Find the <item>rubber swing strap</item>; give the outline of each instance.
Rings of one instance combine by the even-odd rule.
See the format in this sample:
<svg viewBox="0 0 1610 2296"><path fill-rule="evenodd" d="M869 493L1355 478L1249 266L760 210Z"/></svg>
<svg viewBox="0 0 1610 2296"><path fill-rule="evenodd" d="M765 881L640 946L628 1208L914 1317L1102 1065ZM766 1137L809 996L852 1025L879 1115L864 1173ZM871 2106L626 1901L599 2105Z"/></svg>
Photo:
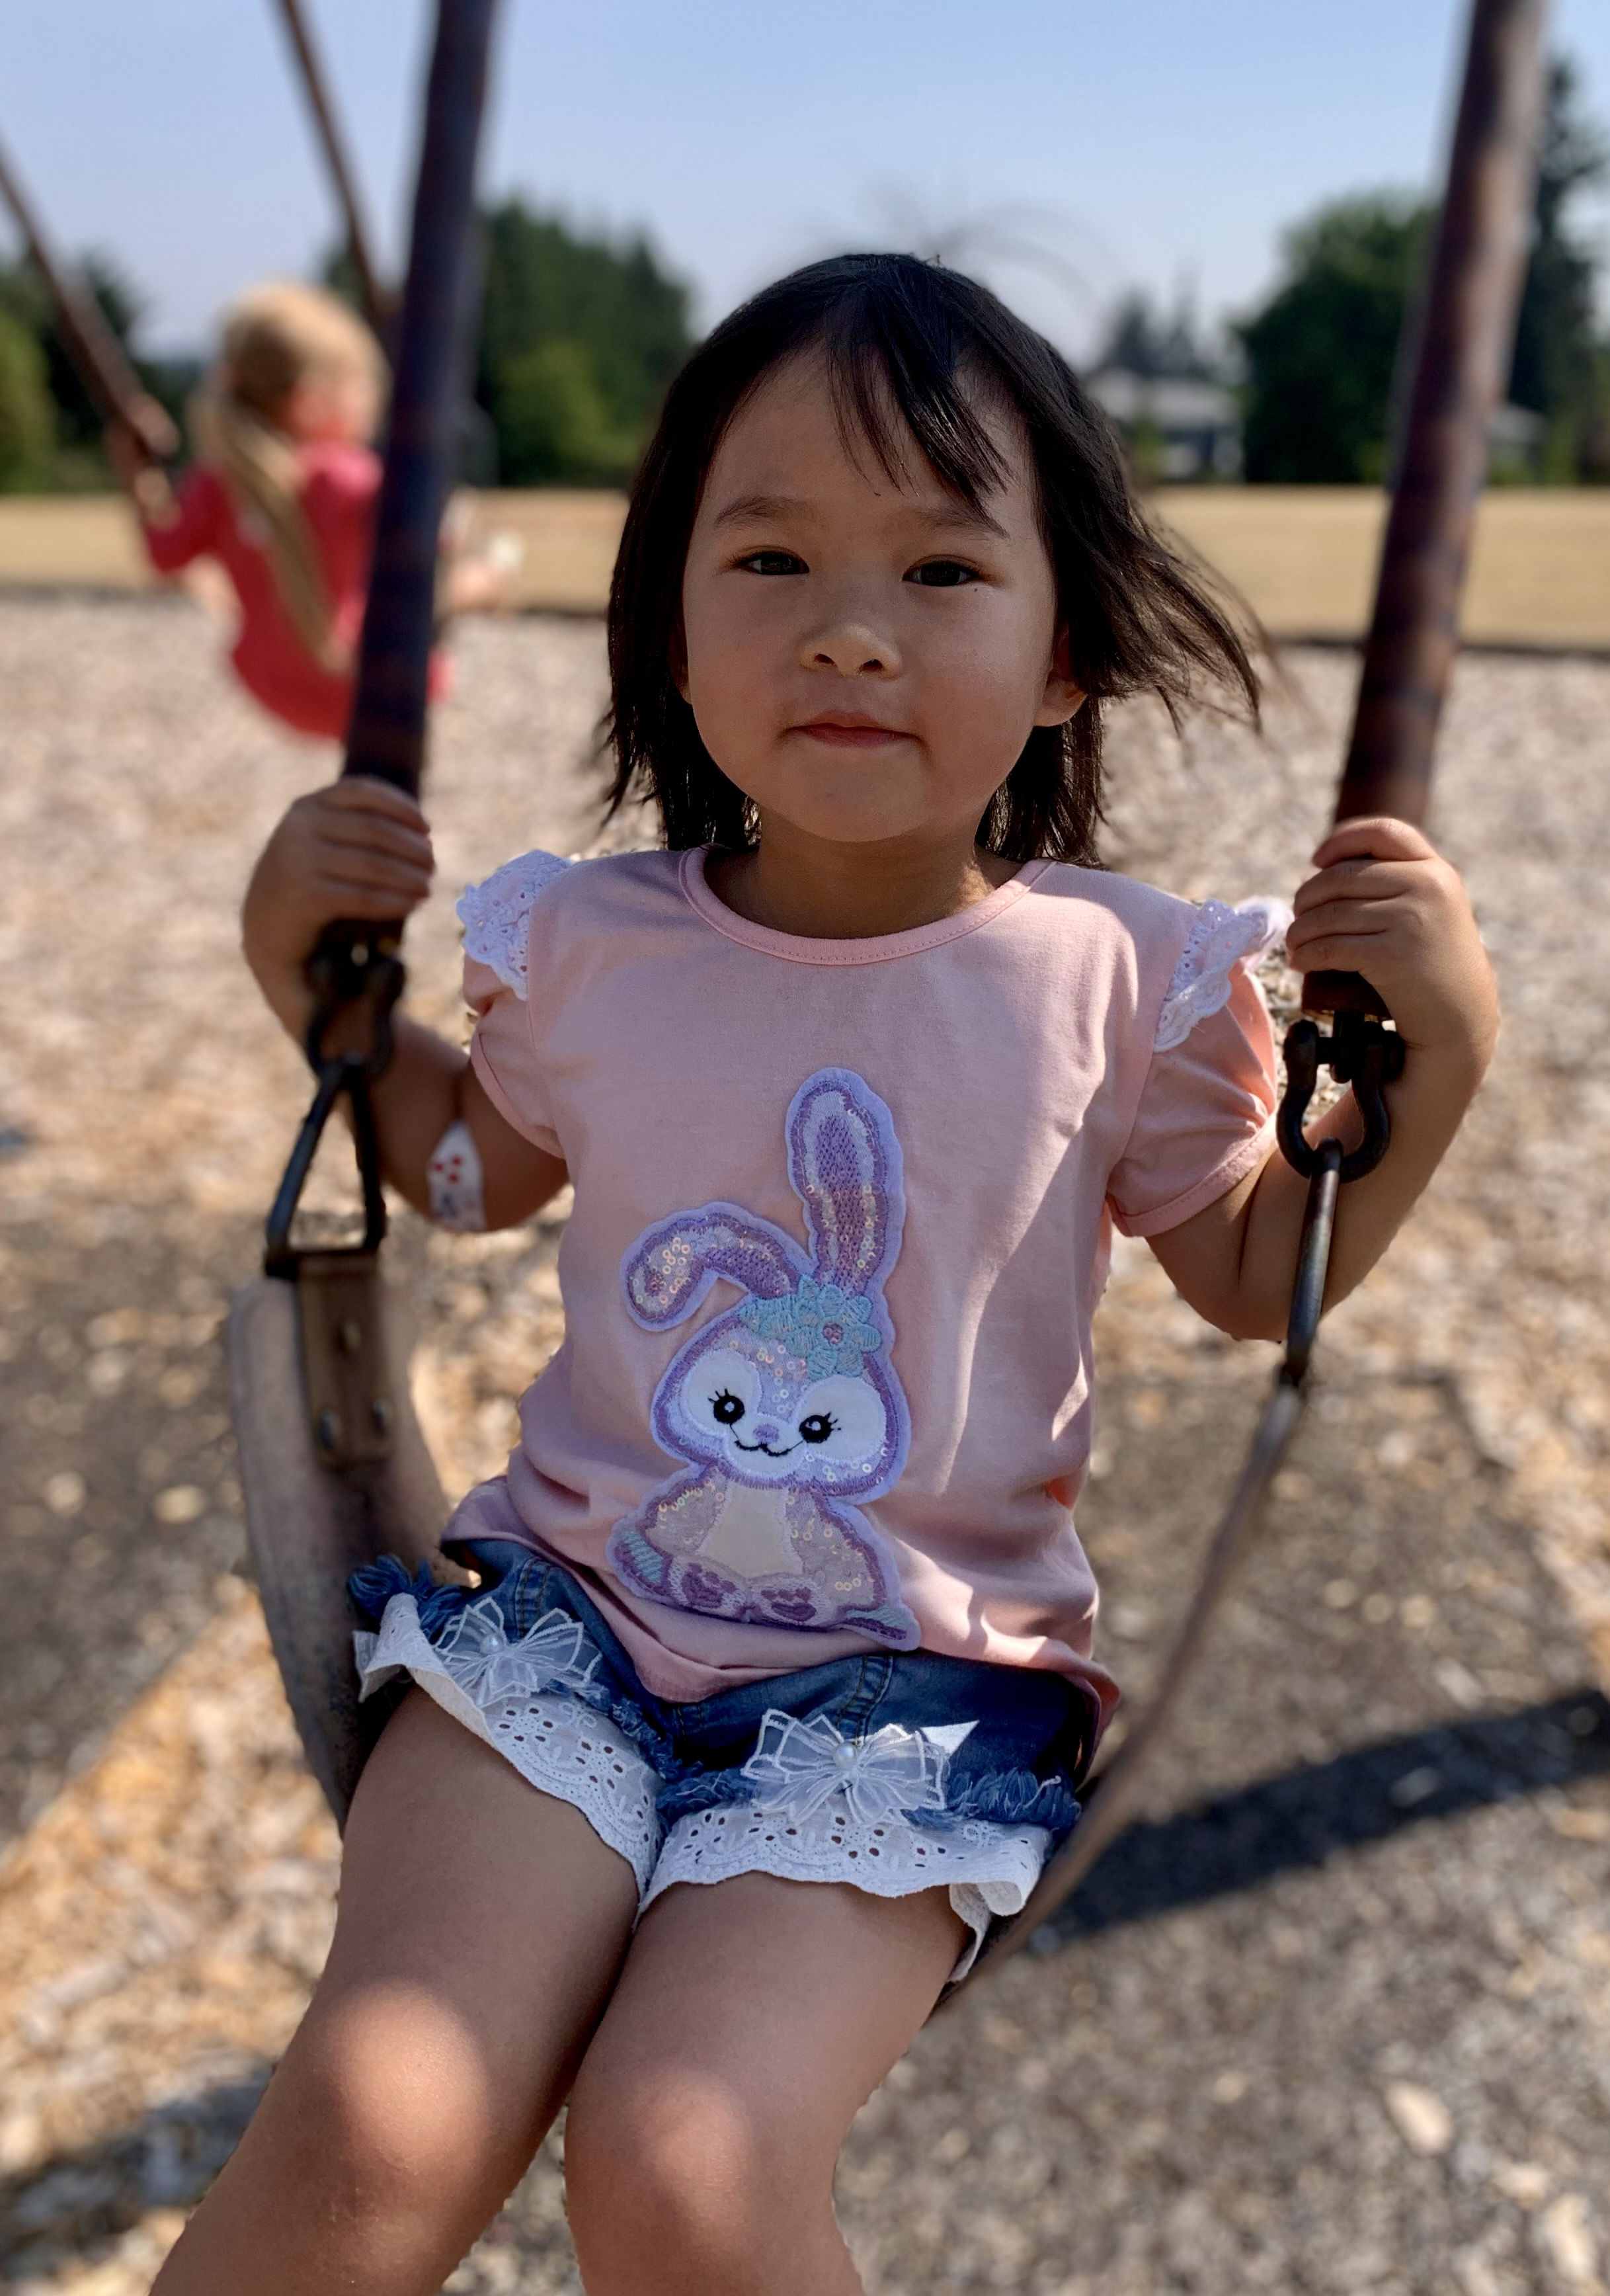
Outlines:
<svg viewBox="0 0 1610 2296"><path fill-rule="evenodd" d="M1541 49L1549 0L1475 0L1442 204L1418 299L1406 324L1400 369L1410 381L1396 444L1394 480L1352 734L1336 800L1335 820L1384 814L1423 827L1428 812L1435 739L1459 644L1459 614L1476 506L1485 475L1490 423L1505 390L1528 247L1541 111ZM1304 980L1305 1010L1361 1009L1357 976L1318 972Z"/></svg>
<svg viewBox="0 0 1610 2296"><path fill-rule="evenodd" d="M470 326L480 269L474 258L476 169L495 0L440 0L413 219L410 258L396 341L395 375L368 603L360 644L355 702L343 772L375 775L417 797L423 770L429 658L434 630L438 536L453 461L458 396L466 380Z"/></svg>
<svg viewBox="0 0 1610 2296"><path fill-rule="evenodd" d="M97 301L72 280L56 258L37 214L8 154L0 146L0 197L11 210L32 262L53 304L56 335L102 420L124 423L151 460L164 463L176 455L181 440L171 419L143 386Z"/></svg>
<svg viewBox="0 0 1610 2296"><path fill-rule="evenodd" d="M1412 385L1353 734L1336 803L1337 821L1380 812L1422 824L1427 809L1436 729L1457 649L1458 612L1476 499L1484 475L1489 422L1505 379L1523 271L1541 111L1541 37L1548 0L1475 0L1444 200L1422 299L1409 335ZM1285 1355L1154 1695L1092 1791L1085 1816L1047 1866L1020 1915L995 1931L966 1984L1018 1949L1084 1880L1133 1812L1147 1764L1183 1700L1219 1605L1260 1529L1271 1485L1303 1415L1341 1185L1372 1170L1390 1143L1385 1087L1402 1069L1402 1042L1384 1026L1385 1003L1360 976L1322 972L1304 981L1304 1013L1286 1037L1287 1086L1280 1113L1280 1148L1310 1185ZM1308 1143L1302 1121L1321 1064L1352 1086L1366 1123L1362 1144L1344 1154L1338 1142ZM1330 1032L1321 1035L1313 1014L1335 1016Z"/></svg>
<svg viewBox="0 0 1610 2296"><path fill-rule="evenodd" d="M423 774L439 530L452 464L457 397L464 382L478 266L473 258L477 158L496 0L439 0L427 99L367 606L359 646L355 700L342 772L374 775L417 798ZM298 1199L328 1118L343 1093L350 1099L365 1206L364 1250L373 1253L385 1232L378 1151L366 1095L391 1056L389 1016L404 984L401 922L345 921L326 927L307 968L316 1003L305 1048L320 1083L267 1222L266 1270L293 1275L298 1257L289 1240ZM334 1014L360 1004L371 1009L372 1033L364 1053L326 1055L323 1043Z"/></svg>

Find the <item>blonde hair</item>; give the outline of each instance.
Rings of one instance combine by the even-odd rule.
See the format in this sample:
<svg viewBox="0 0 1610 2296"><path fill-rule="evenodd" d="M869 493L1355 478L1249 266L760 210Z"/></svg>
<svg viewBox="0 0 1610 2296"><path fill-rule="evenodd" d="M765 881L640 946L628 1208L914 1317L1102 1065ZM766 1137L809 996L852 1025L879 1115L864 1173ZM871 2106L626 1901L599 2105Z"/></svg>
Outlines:
<svg viewBox="0 0 1610 2296"><path fill-rule="evenodd" d="M266 554L276 590L298 636L322 666L339 673L351 666L333 636L333 606L300 501L302 470L296 447L279 424L287 399L303 381L353 377L372 381L378 396L387 381L386 362L370 330L332 294L295 283L272 283L254 289L237 301L226 316L219 365L192 397L188 412L192 441L200 458L217 469L241 509L257 513L267 531Z"/></svg>

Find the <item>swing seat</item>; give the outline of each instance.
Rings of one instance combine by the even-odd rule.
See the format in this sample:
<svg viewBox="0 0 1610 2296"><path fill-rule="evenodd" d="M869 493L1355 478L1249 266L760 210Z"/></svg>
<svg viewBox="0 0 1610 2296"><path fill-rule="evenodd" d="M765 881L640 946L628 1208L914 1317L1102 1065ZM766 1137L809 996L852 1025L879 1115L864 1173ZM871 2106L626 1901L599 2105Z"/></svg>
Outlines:
<svg viewBox="0 0 1610 2296"><path fill-rule="evenodd" d="M294 1280L262 1276L236 1297L228 1320L226 1349L249 1555L276 1660L309 1767L341 1826L364 1760L387 1710L384 1698L359 1709L352 1647L355 1620L345 1589L349 1573L386 1552L440 1571L439 1538L450 1509L408 1396L408 1344L396 1306L372 1254L304 1254Z"/></svg>

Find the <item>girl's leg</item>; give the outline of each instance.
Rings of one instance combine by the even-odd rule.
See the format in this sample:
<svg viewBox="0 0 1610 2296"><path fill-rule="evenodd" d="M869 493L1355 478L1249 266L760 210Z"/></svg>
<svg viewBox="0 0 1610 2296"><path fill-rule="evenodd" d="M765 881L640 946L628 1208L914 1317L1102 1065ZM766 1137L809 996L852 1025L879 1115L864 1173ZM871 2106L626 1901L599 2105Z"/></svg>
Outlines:
<svg viewBox="0 0 1610 2296"><path fill-rule="evenodd" d="M498 1755L416 1692L389 1724L365 1769L347 1831L337 1930L325 1974L241 2145L185 2231L156 2284L168 2296L430 2296L518 2182L564 2095L619 1968L637 1905L632 1872L572 1808L535 1791Z"/></svg>
<svg viewBox="0 0 1610 2296"><path fill-rule="evenodd" d="M923 2023L958 1956L965 1933L943 1890L887 1901L840 1884L793 1882L759 1874L672 1889L646 1915L576 2084L565 2139L570 2224L588 2296L844 2296L861 2286L834 2219L830 2189L839 2147L853 2116Z"/></svg>

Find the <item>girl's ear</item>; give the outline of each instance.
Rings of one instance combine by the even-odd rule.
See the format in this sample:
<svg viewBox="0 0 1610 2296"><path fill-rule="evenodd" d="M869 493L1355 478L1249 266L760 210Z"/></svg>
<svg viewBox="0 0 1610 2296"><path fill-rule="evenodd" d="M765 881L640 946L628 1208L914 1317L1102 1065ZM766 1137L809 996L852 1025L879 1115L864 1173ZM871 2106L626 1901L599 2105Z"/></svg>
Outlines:
<svg viewBox="0 0 1610 2296"><path fill-rule="evenodd" d="M669 653L669 668L674 685L683 702L690 702L690 697L685 636L680 614L670 642Z"/></svg>
<svg viewBox="0 0 1610 2296"><path fill-rule="evenodd" d="M1048 726L1069 723L1088 699L1085 690L1079 685L1071 672L1067 631L1064 627L1058 634L1042 696L1034 721L1037 726Z"/></svg>

